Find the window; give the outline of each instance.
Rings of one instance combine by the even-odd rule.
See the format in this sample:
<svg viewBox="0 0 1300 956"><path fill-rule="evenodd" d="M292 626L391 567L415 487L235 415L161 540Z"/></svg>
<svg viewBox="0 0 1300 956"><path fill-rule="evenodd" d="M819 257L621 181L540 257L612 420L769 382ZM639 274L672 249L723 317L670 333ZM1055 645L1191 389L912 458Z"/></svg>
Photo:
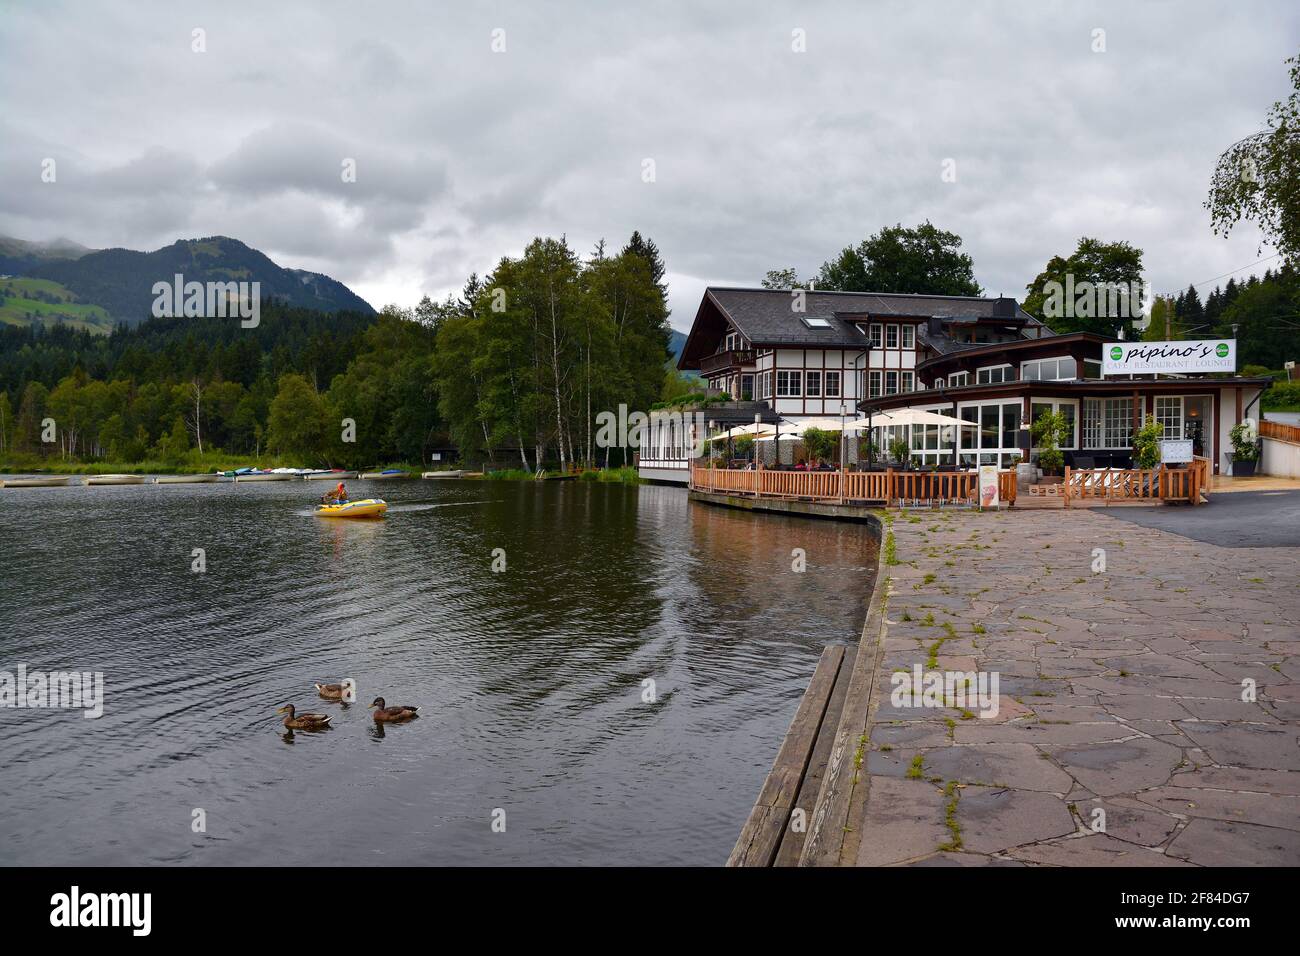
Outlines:
<svg viewBox="0 0 1300 956"><path fill-rule="evenodd" d="M779 370L776 373L776 397L800 397L801 393L801 371Z"/></svg>
<svg viewBox="0 0 1300 956"><path fill-rule="evenodd" d="M841 381L841 373L838 371L827 371L825 374L825 397L830 398L836 398L841 397L840 387Z"/></svg>
<svg viewBox="0 0 1300 956"><path fill-rule="evenodd" d="M915 346L915 326L909 325L903 325L901 328L901 347L904 349L913 349Z"/></svg>
<svg viewBox="0 0 1300 956"><path fill-rule="evenodd" d="M1021 405L1002 405L1002 448L1018 448L1020 443L1019 429L1021 412Z"/></svg>
<svg viewBox="0 0 1300 956"><path fill-rule="evenodd" d="M1030 422L1031 426L1045 412L1059 412L1066 421L1068 437L1060 444L1060 448L1074 448L1078 447L1075 442L1076 433L1075 426L1076 407L1072 402L1041 400L1032 402L1031 407Z"/></svg>
<svg viewBox="0 0 1300 956"><path fill-rule="evenodd" d="M759 374L758 378L759 384L759 399L770 399L772 392L772 374L769 370Z"/></svg>
<svg viewBox="0 0 1300 956"><path fill-rule="evenodd" d="M904 392L910 392L914 390L914 372L910 371L901 371L901 390Z"/></svg>
<svg viewBox="0 0 1300 956"><path fill-rule="evenodd" d="M1131 447L1132 431L1132 398L1108 398L1104 399L1084 399L1082 430L1084 448L1118 449Z"/></svg>
<svg viewBox="0 0 1300 956"><path fill-rule="evenodd" d="M748 402L754 398L754 375L750 373L741 375L741 399Z"/></svg>
<svg viewBox="0 0 1300 956"><path fill-rule="evenodd" d="M948 376L948 387L963 387L967 385L969 381L969 373L964 371L952 373Z"/></svg>
<svg viewBox="0 0 1300 956"><path fill-rule="evenodd" d="M1083 378L1088 379L1098 379L1102 378L1102 362L1093 360L1084 360L1083 364L1084 368Z"/></svg>
<svg viewBox="0 0 1300 956"><path fill-rule="evenodd" d="M869 397L878 397L882 395L882 372L878 370L872 370L869 374Z"/></svg>
<svg viewBox="0 0 1300 956"><path fill-rule="evenodd" d="M832 328L830 321L822 317L812 317L804 316L802 319L805 325L814 330L828 330Z"/></svg>
<svg viewBox="0 0 1300 956"><path fill-rule="evenodd" d="M1056 359L1047 359L1021 363L1021 379L1026 380L1041 380L1045 381L1070 380L1076 378L1076 364L1074 358L1067 357Z"/></svg>
<svg viewBox="0 0 1300 956"><path fill-rule="evenodd" d="M935 379L933 387L936 388L941 389L945 387L945 380L941 377Z"/></svg>
<svg viewBox="0 0 1300 956"><path fill-rule="evenodd" d="M872 348L877 349L882 348L882 325L878 323L872 323L870 326L870 333L869 340Z"/></svg>
<svg viewBox="0 0 1300 956"><path fill-rule="evenodd" d="M809 397L821 397L821 371L806 371L805 380L805 394Z"/></svg>
<svg viewBox="0 0 1300 956"><path fill-rule="evenodd" d="M1183 435L1183 398L1180 396L1162 397L1155 398L1155 419L1163 426L1162 439L1181 439Z"/></svg>
<svg viewBox="0 0 1300 956"><path fill-rule="evenodd" d="M1011 380L1010 366L999 366L979 369L977 373L977 384L985 384L999 383Z"/></svg>
<svg viewBox="0 0 1300 956"><path fill-rule="evenodd" d="M960 430L960 448L965 449L973 449L978 448L979 431L975 428L963 426ZM961 408L960 414L961 420L974 424L979 424L979 408L975 406Z"/></svg>
<svg viewBox="0 0 1300 956"><path fill-rule="evenodd" d="M986 405L981 407L981 415L979 432L981 449L996 449L1000 447L1000 405Z"/></svg>
<svg viewBox="0 0 1300 956"><path fill-rule="evenodd" d="M898 382L899 372L890 370L885 372L885 395L897 394L898 390Z"/></svg>
<svg viewBox="0 0 1300 956"><path fill-rule="evenodd" d="M1131 447L1132 431L1132 398L1105 399L1105 411L1104 438L1106 447L1113 448Z"/></svg>
<svg viewBox="0 0 1300 956"><path fill-rule="evenodd" d="M885 349L897 349L899 344L899 326L895 324L890 324L885 327L886 336L885 343Z"/></svg>
<svg viewBox="0 0 1300 956"><path fill-rule="evenodd" d="M1101 399L1084 398L1083 403L1082 428L1081 440L1083 448L1094 449L1102 447L1102 430Z"/></svg>

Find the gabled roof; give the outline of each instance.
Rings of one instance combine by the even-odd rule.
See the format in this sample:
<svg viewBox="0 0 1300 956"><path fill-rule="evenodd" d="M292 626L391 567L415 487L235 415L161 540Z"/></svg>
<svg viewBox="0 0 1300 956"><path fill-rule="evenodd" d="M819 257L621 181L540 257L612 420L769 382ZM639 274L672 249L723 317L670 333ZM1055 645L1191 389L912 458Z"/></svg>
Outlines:
<svg viewBox="0 0 1300 956"><path fill-rule="evenodd" d="M683 368L700 357L699 335L718 332L718 319L729 321L757 348L771 347L868 349L868 340L855 326L856 322L895 318L962 320L997 320L999 308L1004 309L1015 300L997 298L884 293L805 291L802 297L803 312L794 311L796 300L791 290L778 290L708 286L678 365ZM1007 319L1045 335L1051 331L1017 305ZM826 319L827 329L810 329L804 320L810 318Z"/></svg>

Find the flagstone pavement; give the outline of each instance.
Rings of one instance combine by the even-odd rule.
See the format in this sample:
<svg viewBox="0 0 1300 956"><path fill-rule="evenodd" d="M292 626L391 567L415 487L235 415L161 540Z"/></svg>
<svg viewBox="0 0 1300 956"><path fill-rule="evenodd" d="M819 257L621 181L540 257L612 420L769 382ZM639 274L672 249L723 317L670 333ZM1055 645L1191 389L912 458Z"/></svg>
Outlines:
<svg viewBox="0 0 1300 956"><path fill-rule="evenodd" d="M890 580L865 762L867 793L858 846L858 865L1075 865L1079 866L1300 865L1300 531L1294 547L1226 548L1122 521L1093 509L1064 511L898 513L892 520L898 564L882 568ZM913 707L907 697L891 699L896 674L918 664L926 671L997 672L1000 692L996 716L980 717L978 707Z"/></svg>

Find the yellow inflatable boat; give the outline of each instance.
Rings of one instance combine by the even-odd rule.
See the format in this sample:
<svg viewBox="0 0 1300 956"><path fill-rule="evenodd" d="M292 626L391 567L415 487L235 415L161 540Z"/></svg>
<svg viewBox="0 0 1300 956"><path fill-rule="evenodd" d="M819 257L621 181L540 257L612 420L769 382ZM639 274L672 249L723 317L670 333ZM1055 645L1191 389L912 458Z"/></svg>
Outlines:
<svg viewBox="0 0 1300 956"><path fill-rule="evenodd" d="M386 502L380 499L364 499L337 504L324 504L316 506L315 513L317 517L343 518L380 518L385 515L387 508Z"/></svg>

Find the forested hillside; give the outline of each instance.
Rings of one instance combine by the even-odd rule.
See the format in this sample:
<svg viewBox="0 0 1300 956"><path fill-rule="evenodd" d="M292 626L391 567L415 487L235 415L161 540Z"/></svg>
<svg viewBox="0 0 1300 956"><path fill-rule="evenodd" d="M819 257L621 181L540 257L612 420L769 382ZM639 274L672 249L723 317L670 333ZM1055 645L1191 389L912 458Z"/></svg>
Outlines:
<svg viewBox="0 0 1300 956"><path fill-rule="evenodd" d="M226 318L155 318L102 335L62 325L0 328L0 462L39 467L42 461L182 462L217 450L239 456L273 455L305 465L367 466L387 462L423 463L431 451L454 444L476 460L501 458L528 468L598 459L593 437L595 414L623 403L642 411L658 400L664 381L669 339L662 260L653 244L635 234L620 254L608 255L601 246L584 262L560 239L535 239L519 259L503 258L486 278L471 277L462 295L436 305L426 297L415 309L387 308L377 315L348 311L330 313L274 302L264 303L257 328ZM57 441L43 442L41 422L50 417L57 423Z"/></svg>

